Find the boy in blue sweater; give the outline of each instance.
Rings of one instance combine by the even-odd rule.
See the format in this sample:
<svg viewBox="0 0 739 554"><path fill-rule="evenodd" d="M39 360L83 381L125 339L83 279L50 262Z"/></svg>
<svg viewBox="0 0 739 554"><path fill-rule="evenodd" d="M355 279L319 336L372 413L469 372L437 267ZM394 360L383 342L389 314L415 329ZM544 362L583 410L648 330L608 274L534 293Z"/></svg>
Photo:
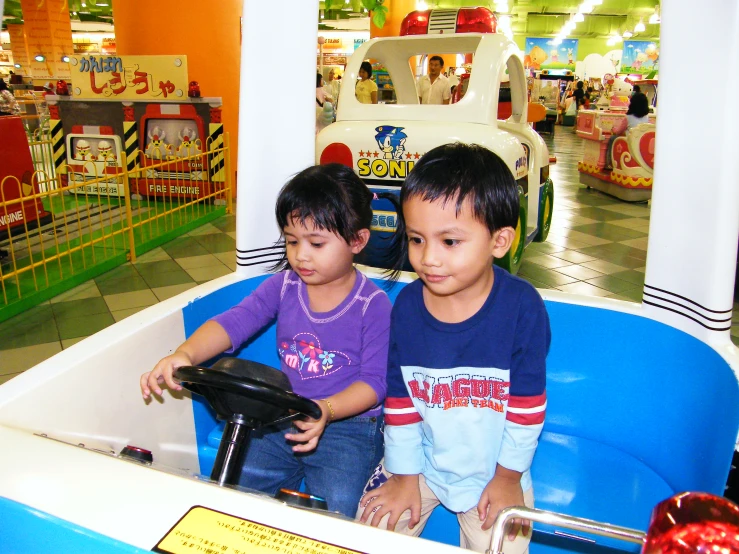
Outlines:
<svg viewBox="0 0 739 554"><path fill-rule="evenodd" d="M498 156L481 146L456 143L437 147L423 156L402 187L394 267L401 268L406 254L419 279L402 289L392 309L388 370L388 392L385 408L385 458L366 487L357 515L362 522L417 536L439 502L458 515L462 547L483 553L489 546L492 524L501 509L515 505L533 506L532 480L529 471L543 424L546 405L545 360L551 337L548 317L542 299L532 285L493 265L494 258L504 257L514 240L519 211L518 189L510 170ZM509 530L504 547L506 554L526 552L531 535L528 523L517 521Z"/></svg>

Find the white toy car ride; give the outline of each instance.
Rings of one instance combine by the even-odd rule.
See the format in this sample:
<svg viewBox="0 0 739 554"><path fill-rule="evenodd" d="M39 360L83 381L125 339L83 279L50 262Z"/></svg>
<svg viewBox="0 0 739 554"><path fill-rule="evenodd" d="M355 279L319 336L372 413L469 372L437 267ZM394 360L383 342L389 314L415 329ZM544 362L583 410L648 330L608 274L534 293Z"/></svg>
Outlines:
<svg viewBox="0 0 739 554"><path fill-rule="evenodd" d="M518 270L525 246L533 240L545 241L551 224L553 201L553 186L549 176L549 153L546 144L530 125L525 73L519 48L501 33L448 33L372 39L358 48L346 68L338 104L337 121L320 132L317 138L316 163L341 163L353 168L373 191L398 191L406 177L423 154L436 146L457 141L482 145L497 154L507 165L518 184L521 208L514 242L508 254L497 263L514 273ZM463 97L458 102L447 105L420 105L414 72L415 58L430 53L473 54L472 71ZM391 104L362 104L355 98L354 87L362 60L374 59L389 72L397 103ZM374 203L373 240L378 240L377 235L395 232L396 212L388 200L380 199ZM380 260L363 260L367 265L382 266ZM507 101L510 94L510 107L499 105L499 96ZM511 114L505 119L499 119L499 112Z"/></svg>

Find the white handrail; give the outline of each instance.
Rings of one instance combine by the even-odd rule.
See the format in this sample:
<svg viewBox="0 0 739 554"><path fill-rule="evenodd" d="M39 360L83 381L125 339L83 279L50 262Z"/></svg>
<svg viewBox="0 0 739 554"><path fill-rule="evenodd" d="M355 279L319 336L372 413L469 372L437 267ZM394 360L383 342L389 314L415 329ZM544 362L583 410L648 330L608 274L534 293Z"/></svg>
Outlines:
<svg viewBox="0 0 739 554"><path fill-rule="evenodd" d="M494 523L490 546L485 554L502 554L505 535L506 526L513 518L519 518L535 522L547 524L585 532L601 536L616 538L621 540L638 544L643 544L646 534L639 530L603 523L588 519L575 517L548 511L515 506L501 510Z"/></svg>

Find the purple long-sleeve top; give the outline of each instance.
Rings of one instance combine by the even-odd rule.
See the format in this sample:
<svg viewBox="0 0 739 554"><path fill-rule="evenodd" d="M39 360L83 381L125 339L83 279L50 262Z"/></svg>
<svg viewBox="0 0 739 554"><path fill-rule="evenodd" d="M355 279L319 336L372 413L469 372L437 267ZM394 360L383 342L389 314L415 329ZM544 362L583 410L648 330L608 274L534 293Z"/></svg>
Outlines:
<svg viewBox="0 0 739 554"><path fill-rule="evenodd" d="M391 304L386 294L358 270L352 292L336 307L328 312L315 312L311 310L305 283L292 271L288 270L270 277L237 305L212 319L225 329L233 347L227 352L233 352L263 327L277 318L277 348L281 361L281 368L288 375L294 392L312 399L326 398L345 389L354 382L364 382L374 390L378 399L377 405L361 415L372 416L379 415L386 395L386 382Z"/></svg>

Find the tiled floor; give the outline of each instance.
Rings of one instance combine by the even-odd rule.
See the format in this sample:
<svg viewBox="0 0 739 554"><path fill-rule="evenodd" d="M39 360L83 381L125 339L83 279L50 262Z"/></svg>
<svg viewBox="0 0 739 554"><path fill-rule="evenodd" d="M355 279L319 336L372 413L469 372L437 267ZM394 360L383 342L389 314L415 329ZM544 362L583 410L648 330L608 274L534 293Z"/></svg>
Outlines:
<svg viewBox="0 0 739 554"><path fill-rule="evenodd" d="M102 275L0 324L0 384L65 348L110 325L149 306L178 294L201 283L235 271L235 217L225 216L138 257L136 263L129 263Z"/></svg>
<svg viewBox="0 0 739 554"><path fill-rule="evenodd" d="M127 264L0 324L0 383L111 324L200 283L223 275L235 269L235 218L226 216L139 257L135 264ZM553 288L567 292L641 302L644 277L649 219L649 206L645 204L628 204L579 184L576 166L582 150L582 143L569 128L557 127L555 137L545 136L551 152L557 156L557 163L551 166L550 173L555 185L554 213L551 231L546 243L533 243L527 248L519 274L539 288ZM732 329L732 338L739 343L739 306L735 304L735 325Z"/></svg>

